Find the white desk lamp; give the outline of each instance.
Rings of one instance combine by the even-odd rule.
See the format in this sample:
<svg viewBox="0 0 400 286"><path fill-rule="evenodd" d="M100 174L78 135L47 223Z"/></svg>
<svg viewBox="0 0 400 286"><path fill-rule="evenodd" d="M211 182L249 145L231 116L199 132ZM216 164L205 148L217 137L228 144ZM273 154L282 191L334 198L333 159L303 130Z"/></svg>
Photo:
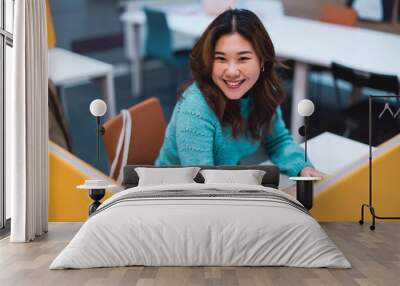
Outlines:
<svg viewBox="0 0 400 286"><path fill-rule="evenodd" d="M302 99L298 104L298 113L302 116L304 116L304 125L300 127L298 131L300 135L305 137L305 162L307 162L307 130L309 123L309 118L314 112L315 107L312 101L307 99Z"/></svg>
<svg viewBox="0 0 400 286"><path fill-rule="evenodd" d="M290 177L289 179L296 181L297 190L296 195L297 200L299 201L309 210L313 207L313 181L321 180L321 177ZM309 123L309 118L314 112L314 105L312 101L307 99L303 99L298 104L298 113L302 116L304 116L304 125L300 127L298 131L300 135L305 136L305 157L304 159L307 163L307 130Z"/></svg>
<svg viewBox="0 0 400 286"><path fill-rule="evenodd" d="M100 179L91 179L85 180L85 184L77 186L78 189L85 189L89 190L89 196L93 201L89 208L89 216L96 211L96 210L101 204L100 200L104 197L106 188L111 188L116 186L114 185L110 185L107 181ZM96 128L97 142L96 146L97 160L99 160L99 153L100 135L105 133L104 127L100 126L101 117L107 112L107 105L103 100L97 99L92 101L89 108L92 115L96 117L96 122L97 126Z"/></svg>
<svg viewBox="0 0 400 286"><path fill-rule="evenodd" d="M97 127L96 128L97 142L96 146L97 160L99 160L99 150L100 138L100 134L103 135L105 131L104 127L100 126L100 121L101 117L105 114L107 110L107 106L105 102L101 99L97 99L92 101L89 108L92 115L96 117L96 123Z"/></svg>

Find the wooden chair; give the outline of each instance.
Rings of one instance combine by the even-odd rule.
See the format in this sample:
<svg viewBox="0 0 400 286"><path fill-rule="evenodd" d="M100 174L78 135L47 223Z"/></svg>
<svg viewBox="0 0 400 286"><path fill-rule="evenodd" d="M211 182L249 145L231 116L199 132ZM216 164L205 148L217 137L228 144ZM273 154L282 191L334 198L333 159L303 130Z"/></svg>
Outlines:
<svg viewBox="0 0 400 286"><path fill-rule="evenodd" d="M357 12L353 9L349 7L341 5L327 4L322 6L320 14L320 21L330 23L348 26L353 26L356 24L358 15L357 16Z"/></svg>
<svg viewBox="0 0 400 286"><path fill-rule="evenodd" d="M166 123L161 105L157 98L152 97L129 108L128 110L131 116L132 122L132 129L127 164L144 164L153 165L157 157L163 142L166 127ZM110 164L114 159L123 122L123 119L121 113L108 121L103 125L105 132L103 139ZM114 174L110 174L114 179L118 178L122 158L122 154L120 154Z"/></svg>

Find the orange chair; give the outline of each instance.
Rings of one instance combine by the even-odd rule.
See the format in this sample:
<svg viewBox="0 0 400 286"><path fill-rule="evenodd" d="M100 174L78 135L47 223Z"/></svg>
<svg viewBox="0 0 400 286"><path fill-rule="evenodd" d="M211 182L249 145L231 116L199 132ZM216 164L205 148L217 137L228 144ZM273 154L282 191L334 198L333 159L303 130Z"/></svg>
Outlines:
<svg viewBox="0 0 400 286"><path fill-rule="evenodd" d="M342 5L327 4L322 6L320 16L320 21L330 23L348 26L353 26L356 24L358 15L357 16L357 12L353 9Z"/></svg>
<svg viewBox="0 0 400 286"><path fill-rule="evenodd" d="M132 129L127 164L140 164L153 165L156 159L163 142L166 127L166 123L161 105L157 98L152 97L129 108L128 110L131 116L132 122ZM123 119L121 113L108 121L103 125L105 132L103 139L109 160L110 165L115 156L119 138L123 123ZM122 157L122 154L120 154L114 174L110 174L114 179L118 178Z"/></svg>

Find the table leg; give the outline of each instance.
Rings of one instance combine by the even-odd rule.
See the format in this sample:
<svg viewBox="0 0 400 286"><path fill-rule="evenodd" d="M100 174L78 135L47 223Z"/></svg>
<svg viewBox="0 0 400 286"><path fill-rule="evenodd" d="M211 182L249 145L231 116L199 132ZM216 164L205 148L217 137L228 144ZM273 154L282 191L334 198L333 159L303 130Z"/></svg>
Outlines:
<svg viewBox="0 0 400 286"><path fill-rule="evenodd" d="M110 118L116 115L116 109L115 94L114 81L113 72L111 71L101 79L104 97L105 101L106 99L107 107L107 118Z"/></svg>
<svg viewBox="0 0 400 286"><path fill-rule="evenodd" d="M399 7L400 5L399 0L395 0L393 4L392 16L390 20L392 24L392 25L396 25L398 22Z"/></svg>
<svg viewBox="0 0 400 286"><path fill-rule="evenodd" d="M71 121L70 121L68 109L68 104L67 99L65 93L65 88L64 88L61 86L56 86L57 93L59 97L63 110L63 114L66 122L67 122L69 125Z"/></svg>
<svg viewBox="0 0 400 286"><path fill-rule="evenodd" d="M104 197L105 193L105 189L93 189L89 190L89 195L90 197L93 201L88 210L89 212L89 216L94 212L97 210L97 209L101 204L100 200Z"/></svg>
<svg viewBox="0 0 400 286"><path fill-rule="evenodd" d="M299 202L301 202L306 209L310 210L313 206L313 181L302 180L298 180L296 184L297 185L296 198Z"/></svg>
<svg viewBox="0 0 400 286"><path fill-rule="evenodd" d="M291 110L291 132L295 142L300 143L303 139L301 135L299 135L298 130L304 123L304 118L298 114L297 110L297 106L299 102L303 99L307 98L308 78L308 72L309 66L305 63L300 62L296 60L294 71L294 81L293 90L292 94L293 94Z"/></svg>
<svg viewBox="0 0 400 286"><path fill-rule="evenodd" d="M131 83L133 96L139 96L142 91L142 70L140 54L140 50L141 44L140 40L141 32L141 26L137 23L125 23L124 27L125 45L125 51L126 55L130 61Z"/></svg>
<svg viewBox="0 0 400 286"><path fill-rule="evenodd" d="M361 99L362 95L362 88L360 87L352 86L352 88L350 96L351 104L355 104Z"/></svg>

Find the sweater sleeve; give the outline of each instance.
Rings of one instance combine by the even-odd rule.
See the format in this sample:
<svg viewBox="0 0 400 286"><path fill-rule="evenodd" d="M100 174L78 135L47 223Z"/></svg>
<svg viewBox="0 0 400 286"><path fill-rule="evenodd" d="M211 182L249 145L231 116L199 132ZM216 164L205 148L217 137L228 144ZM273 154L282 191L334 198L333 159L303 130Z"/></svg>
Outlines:
<svg viewBox="0 0 400 286"><path fill-rule="evenodd" d="M181 165L214 165L214 146L215 128L213 116L206 103L198 100L195 101L190 98L186 100L186 98L180 107L176 123L176 138L178 154Z"/></svg>
<svg viewBox="0 0 400 286"><path fill-rule="evenodd" d="M313 166L308 159L306 163L304 160L304 151L299 145L294 142L292 137L288 130L285 126L284 122L282 118L282 111L278 106L276 115L273 119L272 129L272 133L268 135L264 138L264 145L269 156L272 162L278 166L282 172L286 173L290 176L297 176L304 167L309 166Z"/></svg>

